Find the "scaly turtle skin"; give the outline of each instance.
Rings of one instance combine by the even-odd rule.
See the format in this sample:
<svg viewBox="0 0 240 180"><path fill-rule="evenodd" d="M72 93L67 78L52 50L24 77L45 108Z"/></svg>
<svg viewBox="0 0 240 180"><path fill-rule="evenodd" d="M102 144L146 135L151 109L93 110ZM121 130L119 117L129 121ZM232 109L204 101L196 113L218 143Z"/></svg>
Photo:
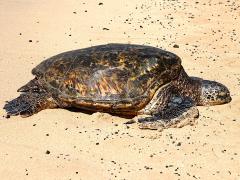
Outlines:
<svg viewBox="0 0 240 180"><path fill-rule="evenodd" d="M230 93L225 86L217 82L204 80L197 78L192 78L187 75L182 67L180 58L174 54L154 47L149 46L122 44L108 44L66 52L52 57L44 61L32 70L32 74L36 77L17 91L23 93L17 98L7 103L4 107L9 115L19 115L26 117L47 108L63 108L74 107L86 110L94 111L106 112L123 115L149 115L139 120L142 128L149 128L154 129L159 126L163 127L167 127L185 119L193 119L197 117L198 113L195 105L210 105L227 103L231 101Z"/></svg>

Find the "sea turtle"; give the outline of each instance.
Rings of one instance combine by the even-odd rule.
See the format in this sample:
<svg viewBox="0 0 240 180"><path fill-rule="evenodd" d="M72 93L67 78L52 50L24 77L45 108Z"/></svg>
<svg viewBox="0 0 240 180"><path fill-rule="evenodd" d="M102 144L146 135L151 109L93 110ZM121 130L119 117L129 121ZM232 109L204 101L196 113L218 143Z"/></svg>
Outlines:
<svg viewBox="0 0 240 180"><path fill-rule="evenodd" d="M67 108L72 107L95 112L106 112L121 115L129 115L133 116L142 115L142 118L138 119L139 127L143 128L156 129L164 127L175 126L180 122L185 122L189 123L198 117L198 111L195 105L214 105L227 103L231 101L229 90L223 85L214 81L210 81L188 76L181 65L181 59L173 53L149 46L124 44L106 44L62 53L45 60L31 71L35 78L19 89L20 96L9 102L4 106L8 116L19 115L26 117L30 116L44 109L51 108Z"/></svg>

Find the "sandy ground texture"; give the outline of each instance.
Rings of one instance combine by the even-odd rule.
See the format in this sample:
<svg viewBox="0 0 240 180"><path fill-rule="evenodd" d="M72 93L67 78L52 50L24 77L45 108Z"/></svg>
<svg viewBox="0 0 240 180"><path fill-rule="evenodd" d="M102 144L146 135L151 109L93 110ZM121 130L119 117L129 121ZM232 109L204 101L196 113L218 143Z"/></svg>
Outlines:
<svg viewBox="0 0 240 180"><path fill-rule="evenodd" d="M80 179L205 179L240 179L240 53L240 1L236 0L225 1L221 0L174 0L170 1L164 0L121 0L117 1L107 0L97 1L59 0L0 0L0 80L1 84L0 93L1 120L0 125L0 180L19 179L55 179L59 180ZM174 128L167 129L162 132L138 129L136 125L127 126L122 124L128 120L102 113L97 113L90 115L61 109L45 110L29 118L13 117L7 120L3 117L5 113L3 108L5 101L18 96L17 89L34 77L30 73L32 68L46 58L61 52L110 42L144 44L163 48L176 53L182 58L184 66L188 74L221 82L230 89L233 100L230 104L211 107L199 107L200 115L198 122L195 126L187 126L178 129ZM180 48L174 48L175 43Z"/></svg>

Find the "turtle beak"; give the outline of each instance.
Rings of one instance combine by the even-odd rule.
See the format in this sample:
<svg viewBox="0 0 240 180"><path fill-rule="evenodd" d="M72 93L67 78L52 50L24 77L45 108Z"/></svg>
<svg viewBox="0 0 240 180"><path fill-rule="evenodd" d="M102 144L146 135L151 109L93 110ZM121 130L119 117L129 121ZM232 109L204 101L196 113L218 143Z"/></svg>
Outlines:
<svg viewBox="0 0 240 180"><path fill-rule="evenodd" d="M219 97L222 99L223 104L231 102L232 99L229 92L227 93L222 96Z"/></svg>
<svg viewBox="0 0 240 180"><path fill-rule="evenodd" d="M224 99L225 97L225 102L227 103L231 102L232 99L230 94L229 89L227 93L226 92Z"/></svg>
<svg viewBox="0 0 240 180"><path fill-rule="evenodd" d="M228 103L232 101L232 99L229 93L228 96L226 99L226 103Z"/></svg>

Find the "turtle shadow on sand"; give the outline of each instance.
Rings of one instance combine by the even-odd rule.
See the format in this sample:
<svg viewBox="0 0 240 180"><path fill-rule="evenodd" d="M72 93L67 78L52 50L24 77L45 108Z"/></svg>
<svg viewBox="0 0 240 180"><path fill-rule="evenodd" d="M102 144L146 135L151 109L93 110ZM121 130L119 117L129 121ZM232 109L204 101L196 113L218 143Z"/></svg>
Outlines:
<svg viewBox="0 0 240 180"><path fill-rule="evenodd" d="M91 115L97 112L95 111L93 111L86 109L87 110L74 107L70 107L65 109L67 109L67 110L71 112L82 113L86 114ZM109 112L110 115L119 117L127 119L132 119L137 116L135 115L129 115L121 114L113 113Z"/></svg>
<svg viewBox="0 0 240 180"><path fill-rule="evenodd" d="M149 46L124 44L106 44L62 53L47 59L34 68L31 73L36 77L18 90L20 96L5 104L4 108L7 112L7 116L19 115L26 117L30 116L44 109L51 108L65 108L75 112L78 109L83 112L104 112L124 117L130 116L132 117L137 116L139 127L143 129L154 129L172 127L179 127L185 124L191 124L198 116L198 111L197 106L214 105L227 103L231 101L231 97L228 89L220 83L213 81L205 80L188 76L181 64L181 59L173 53Z"/></svg>

